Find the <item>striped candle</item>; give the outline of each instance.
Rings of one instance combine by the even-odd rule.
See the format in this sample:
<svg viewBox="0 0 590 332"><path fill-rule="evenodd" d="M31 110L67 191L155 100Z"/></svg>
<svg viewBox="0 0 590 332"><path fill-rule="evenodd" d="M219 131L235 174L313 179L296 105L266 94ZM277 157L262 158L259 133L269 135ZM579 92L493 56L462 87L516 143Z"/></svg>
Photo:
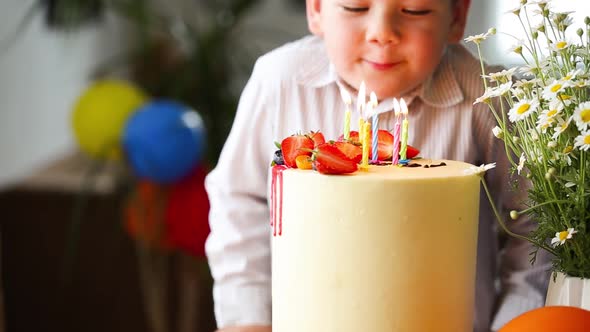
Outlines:
<svg viewBox="0 0 590 332"><path fill-rule="evenodd" d="M348 140L350 136L350 126L351 114L350 107L352 103L352 99L350 95L346 90L342 88L341 91L341 96L346 107L345 112L343 135L344 140Z"/></svg>
<svg viewBox="0 0 590 332"><path fill-rule="evenodd" d="M359 141L362 145L362 143L364 136L363 134L362 134L365 121L364 120L364 110L366 99L366 86L364 81L362 81L358 92L356 105L359 116L359 126L358 130L359 134Z"/></svg>
<svg viewBox="0 0 590 332"><path fill-rule="evenodd" d="M376 108L378 104L377 98L375 93L371 91L370 97L370 101L369 101L367 114L372 114L372 144L372 159L371 157L372 162L378 162L378 139L379 117L376 111L374 115L373 112Z"/></svg>
<svg viewBox="0 0 590 332"><path fill-rule="evenodd" d="M371 125L369 122L365 122L362 130L364 135L363 139L362 150L362 154L361 169L365 169L364 170L368 169L369 149L369 141L370 137Z"/></svg>
<svg viewBox="0 0 590 332"><path fill-rule="evenodd" d="M395 121L393 133L394 139L393 144L392 161L392 165L397 165L399 160L400 140L400 132L401 128L400 123L400 118L401 110L399 101L395 97L393 101L393 106L395 114Z"/></svg>
<svg viewBox="0 0 590 332"><path fill-rule="evenodd" d="M408 109L406 104L404 100L402 99L400 103L400 105L401 111L404 116L404 120L402 122L401 143L400 154L400 158L403 160L407 159L407 148L408 140L409 122L407 118L408 113Z"/></svg>

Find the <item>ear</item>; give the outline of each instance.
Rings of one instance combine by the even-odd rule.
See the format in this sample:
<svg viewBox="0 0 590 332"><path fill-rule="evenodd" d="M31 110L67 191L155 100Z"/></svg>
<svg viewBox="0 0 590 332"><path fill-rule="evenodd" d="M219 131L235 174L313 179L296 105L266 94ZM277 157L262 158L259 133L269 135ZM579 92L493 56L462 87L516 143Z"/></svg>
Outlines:
<svg viewBox="0 0 590 332"><path fill-rule="evenodd" d="M321 0L306 0L306 12L309 31L313 34L321 37L323 34L321 26Z"/></svg>
<svg viewBox="0 0 590 332"><path fill-rule="evenodd" d="M461 41L463 37L467 21L467 16L470 6L471 0L456 0L456 2L453 6L453 19L449 33L448 40L449 43L457 43Z"/></svg>

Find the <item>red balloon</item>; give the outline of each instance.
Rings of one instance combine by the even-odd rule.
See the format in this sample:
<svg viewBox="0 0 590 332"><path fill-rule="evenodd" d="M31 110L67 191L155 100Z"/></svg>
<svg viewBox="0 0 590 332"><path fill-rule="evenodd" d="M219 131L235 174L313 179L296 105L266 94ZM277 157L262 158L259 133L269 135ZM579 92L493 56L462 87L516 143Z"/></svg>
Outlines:
<svg viewBox="0 0 590 332"><path fill-rule="evenodd" d="M189 175L178 182L171 185L168 200L168 207L166 213L166 221L168 238L174 247L184 251L196 257L205 258L205 243L210 231L208 219L209 211L209 200L204 185L204 181L208 171L203 166L199 166L192 171Z"/></svg>

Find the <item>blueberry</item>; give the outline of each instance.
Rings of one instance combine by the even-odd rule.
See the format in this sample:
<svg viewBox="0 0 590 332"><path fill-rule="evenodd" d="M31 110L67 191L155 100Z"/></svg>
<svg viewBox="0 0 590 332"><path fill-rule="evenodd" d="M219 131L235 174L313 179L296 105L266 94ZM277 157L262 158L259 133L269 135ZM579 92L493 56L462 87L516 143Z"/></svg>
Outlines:
<svg viewBox="0 0 590 332"><path fill-rule="evenodd" d="M274 155L273 160L276 165L284 165L284 160L283 156L282 151L283 150L279 149L275 151Z"/></svg>

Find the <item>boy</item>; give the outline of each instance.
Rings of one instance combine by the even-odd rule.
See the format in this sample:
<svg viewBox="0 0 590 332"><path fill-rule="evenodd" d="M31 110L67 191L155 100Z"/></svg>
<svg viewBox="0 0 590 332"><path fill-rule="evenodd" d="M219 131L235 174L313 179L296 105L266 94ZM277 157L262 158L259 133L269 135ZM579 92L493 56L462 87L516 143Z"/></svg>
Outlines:
<svg viewBox="0 0 590 332"><path fill-rule="evenodd" d="M479 62L457 43L462 39L470 0L307 0L307 14L309 29L314 35L284 46L260 58L242 95L233 127L216 168L206 179L211 205L211 232L206 248L215 282L214 295L218 327L224 332L256 332L271 331L271 295L269 217L267 198L269 166L275 149L274 142L299 131L321 130L328 139L336 139L341 133L345 107L340 97L340 89L346 89L354 96L362 81L381 98L381 105L390 106L392 97L402 97L410 104L410 144L420 148L423 156L460 160L475 164L497 162L498 169L489 173L488 183L493 185L497 200L507 207L515 198L498 194L508 192L508 163L499 140L493 137L494 118L483 104L471 105L483 93ZM511 238L506 241L501 267L501 290L496 290L498 248L497 235L488 202L483 200L480 216L478 253L475 331L490 331L495 315L495 329L516 315L543 304L548 272L539 264L533 269L527 260L530 247ZM512 224L517 232L526 232L531 226L520 221ZM391 112L382 115L380 123L393 124ZM354 114L351 123L358 123L358 114Z"/></svg>

